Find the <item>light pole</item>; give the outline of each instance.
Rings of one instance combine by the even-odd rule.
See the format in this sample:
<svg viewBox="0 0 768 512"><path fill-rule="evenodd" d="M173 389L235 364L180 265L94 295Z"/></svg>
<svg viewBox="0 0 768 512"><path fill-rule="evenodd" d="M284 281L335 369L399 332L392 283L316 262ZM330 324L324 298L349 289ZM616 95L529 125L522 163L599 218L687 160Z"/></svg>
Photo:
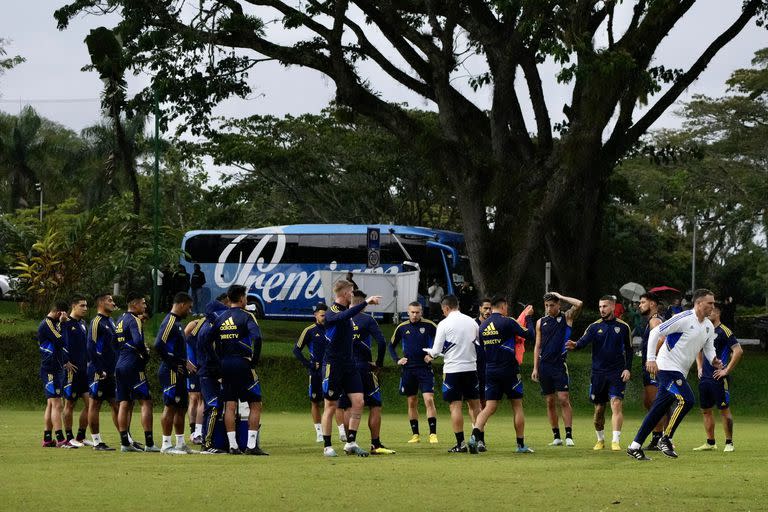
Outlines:
<svg viewBox="0 0 768 512"><path fill-rule="evenodd" d="M696 256L697 234L697 222L695 214L693 218L692 239L692 252L691 275L691 293L693 294L696 289L695 285L696 279Z"/></svg>
<svg viewBox="0 0 768 512"><path fill-rule="evenodd" d="M39 219L42 224L43 218L43 190L42 183L36 181L35 185L35 189L40 192L39 209Z"/></svg>

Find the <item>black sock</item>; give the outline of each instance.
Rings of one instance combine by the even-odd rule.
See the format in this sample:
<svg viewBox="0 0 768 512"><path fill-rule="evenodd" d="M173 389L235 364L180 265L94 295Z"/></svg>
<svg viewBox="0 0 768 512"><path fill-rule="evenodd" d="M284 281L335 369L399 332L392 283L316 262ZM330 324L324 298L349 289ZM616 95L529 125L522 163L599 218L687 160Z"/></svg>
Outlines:
<svg viewBox="0 0 768 512"><path fill-rule="evenodd" d="M145 436L145 443L147 447L151 447L154 446L153 436L153 432L151 431L146 431L144 432Z"/></svg>
<svg viewBox="0 0 768 512"><path fill-rule="evenodd" d="M561 437L560 429L558 428L552 428L553 436L554 439L560 439Z"/></svg>
<svg viewBox="0 0 768 512"><path fill-rule="evenodd" d="M57 442L60 442L65 440L63 431L61 430L56 430L55 433L56 438Z"/></svg>
<svg viewBox="0 0 768 512"><path fill-rule="evenodd" d="M329 435L323 435L324 447L331 447L332 445L331 440L331 436Z"/></svg>
<svg viewBox="0 0 768 512"><path fill-rule="evenodd" d="M707 439L707 444L713 446L717 443L716 442L715 439ZM726 445L728 441L726 439Z"/></svg>
<svg viewBox="0 0 768 512"><path fill-rule="evenodd" d="M654 431L653 433L652 431L652 437L657 440L661 438L662 436L662 432L658 432Z"/></svg>
<svg viewBox="0 0 768 512"><path fill-rule="evenodd" d="M74 439L73 431L70 429L68 429L65 431L66 435L66 440L69 441L73 439Z"/></svg>
<svg viewBox="0 0 768 512"><path fill-rule="evenodd" d="M356 442L356 435L357 431L355 430L347 430L346 434L347 438L347 442L352 443Z"/></svg>
<svg viewBox="0 0 768 512"><path fill-rule="evenodd" d="M190 423L189 425L190 429L190 434L194 434L195 430L195 425L194 423Z"/></svg>
<svg viewBox="0 0 768 512"><path fill-rule="evenodd" d="M474 436L476 441L479 441L481 436L481 431L477 428L476 427L472 429L472 431L471 435Z"/></svg>
<svg viewBox="0 0 768 512"><path fill-rule="evenodd" d="M456 432L455 435L457 443L457 445L461 445L464 441L464 433L463 431L461 432Z"/></svg>
<svg viewBox="0 0 768 512"><path fill-rule="evenodd" d="M565 427L566 437L567 438L572 438L572 427Z"/></svg>
<svg viewBox="0 0 768 512"><path fill-rule="evenodd" d="M428 422L430 433L431 434L436 434L436 430L437 418L435 417L430 417L428 418Z"/></svg>
<svg viewBox="0 0 768 512"><path fill-rule="evenodd" d="M732 439L726 439L725 442L725 444L733 444L733 443Z"/></svg>
<svg viewBox="0 0 768 512"><path fill-rule="evenodd" d="M483 443L485 442L484 431L480 431L479 436L479 440L483 442Z"/></svg>
<svg viewBox="0 0 768 512"><path fill-rule="evenodd" d="M48 442L52 441L52 432L51 430L48 430L44 431L44 441L47 442Z"/></svg>
<svg viewBox="0 0 768 512"><path fill-rule="evenodd" d="M374 448L379 448L382 446L380 440L380 438L375 438L371 440L371 443Z"/></svg>
<svg viewBox="0 0 768 512"><path fill-rule="evenodd" d="M409 420L411 429L412 429L412 434L417 435L419 434L419 430L418 419L411 419L413 420Z"/></svg>
<svg viewBox="0 0 768 512"><path fill-rule="evenodd" d="M520 448L524 447L524 437L518 437L516 438L517 446Z"/></svg>
<svg viewBox="0 0 768 512"><path fill-rule="evenodd" d="M81 441L85 439L86 433L86 429L84 428L79 428L77 433L76 440Z"/></svg>
<svg viewBox="0 0 768 512"><path fill-rule="evenodd" d="M121 431L120 434L121 445L124 446L129 446L129 444L128 431Z"/></svg>

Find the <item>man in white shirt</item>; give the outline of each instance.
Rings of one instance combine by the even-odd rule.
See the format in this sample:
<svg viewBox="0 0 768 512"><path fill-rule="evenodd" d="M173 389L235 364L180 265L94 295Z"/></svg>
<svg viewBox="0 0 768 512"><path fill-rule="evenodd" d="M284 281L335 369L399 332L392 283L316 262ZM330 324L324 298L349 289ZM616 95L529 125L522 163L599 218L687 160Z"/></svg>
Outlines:
<svg viewBox="0 0 768 512"><path fill-rule="evenodd" d="M475 348L478 338L478 326L474 319L460 312L458 299L453 295L447 295L442 298L441 308L445 318L438 324L435 338L432 348L422 349L428 354L427 363L439 354L444 356L443 399L449 403L452 425L456 438L456 445L448 451L454 453L467 453L468 449L464 439L463 422L463 401L466 400L475 418L480 411L479 400L480 393L476 365L477 353Z"/></svg>
<svg viewBox="0 0 768 512"><path fill-rule="evenodd" d="M444 296L444 290L438 283L437 279L433 279L431 286L428 288L429 304L429 315L432 320L439 320L440 316L439 312L442 308L441 304Z"/></svg>
<svg viewBox="0 0 768 512"><path fill-rule="evenodd" d="M702 350L707 361L711 361L714 368L722 368L722 363L716 356L714 341L716 335L714 327L708 317L714 308L715 299L712 291L704 289L694 291L693 299L694 305L693 309L679 313L651 330L648 341L646 371L657 376L658 393L635 438L627 450L628 455L639 460L650 460L642 451L642 444L654 427L672 406L670 420L658 444L658 448L666 457L677 458L672 441L673 435L687 413L692 409L695 400L692 390L685 377L697 356ZM664 343L656 354L657 343L661 336L665 336Z"/></svg>

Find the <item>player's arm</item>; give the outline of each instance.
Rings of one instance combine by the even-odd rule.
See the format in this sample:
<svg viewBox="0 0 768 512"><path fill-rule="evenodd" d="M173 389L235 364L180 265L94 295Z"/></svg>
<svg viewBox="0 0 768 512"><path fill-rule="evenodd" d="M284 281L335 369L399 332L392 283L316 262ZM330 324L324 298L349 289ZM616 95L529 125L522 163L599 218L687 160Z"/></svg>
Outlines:
<svg viewBox="0 0 768 512"><path fill-rule="evenodd" d="M535 342L533 354L533 368L532 372L531 377L534 382L538 382L538 371L539 361L541 349L541 319L538 319L535 325Z"/></svg>
<svg viewBox="0 0 768 512"><path fill-rule="evenodd" d="M365 302L352 306L345 310L336 312L333 305L326 313L326 323L330 324L343 321L348 320L364 310L368 303L368 301L373 297L368 297Z"/></svg>
<svg viewBox="0 0 768 512"><path fill-rule="evenodd" d="M388 350L391 358L396 365L399 364L399 358L397 353L396 346L401 340L401 328L397 327L394 331L388 346Z"/></svg>
<svg viewBox="0 0 768 512"><path fill-rule="evenodd" d="M88 357L96 374L100 375L104 373L105 367L103 360L104 338L106 329L102 329L100 323L101 317L97 315L92 321L87 345ZM111 340L107 340L108 344Z"/></svg>
<svg viewBox="0 0 768 512"><path fill-rule="evenodd" d="M585 331L581 338L577 341L569 340L566 343L566 350L579 350L587 345L592 342L592 335L593 327L591 324Z"/></svg>
<svg viewBox="0 0 768 512"><path fill-rule="evenodd" d="M371 317L370 326L370 332L373 337L377 343L377 357L375 363L378 368L383 367L385 355L387 350L386 340L376 320Z"/></svg>
<svg viewBox="0 0 768 512"><path fill-rule="evenodd" d="M63 367L68 370L76 371L77 367L70 361L70 330L68 325L63 325L61 335L61 342Z"/></svg>
<svg viewBox="0 0 768 512"><path fill-rule="evenodd" d="M509 318L512 320L511 325L514 335L522 337L529 341L535 340L535 334L534 329L527 328L520 325L515 319Z"/></svg>
<svg viewBox="0 0 768 512"><path fill-rule="evenodd" d="M699 351L696 357L697 369L697 375L700 380L703 374L703 355L702 351Z"/></svg>
<svg viewBox="0 0 768 512"><path fill-rule="evenodd" d="M731 374L732 370L737 366L742 358L744 353L743 349L740 344L737 342L730 347L732 354L730 360L728 364L725 368L719 370L715 370L714 375L717 380Z"/></svg>
<svg viewBox="0 0 768 512"><path fill-rule="evenodd" d="M303 353L303 349L306 345L306 337L308 332L312 329L313 325L310 325L302 331L296 343L293 348L293 355L307 370L311 370L311 364L310 360L305 357Z"/></svg>
<svg viewBox="0 0 768 512"><path fill-rule="evenodd" d="M248 313L247 327L252 347L252 354L251 365L254 366L259 362L262 348L262 339L259 327L253 315Z"/></svg>
<svg viewBox="0 0 768 512"><path fill-rule="evenodd" d="M168 342L174 330L173 325L175 322L175 318L170 314L162 324L161 324L156 337L154 347L161 359L169 368L176 369L178 365L174 354L169 351Z"/></svg>
<svg viewBox="0 0 768 512"><path fill-rule="evenodd" d="M139 356L143 359L148 359L148 351L144 339L143 333L138 319L134 318L133 315L128 315L128 320L129 318L127 329L129 330L134 347Z"/></svg>
<svg viewBox="0 0 768 512"><path fill-rule="evenodd" d="M431 348L424 348L423 350L433 359L438 355L442 353L443 349L446 339L446 335L445 328L443 322L437 326L435 338L434 342Z"/></svg>
<svg viewBox="0 0 768 512"><path fill-rule="evenodd" d="M632 346L631 335L631 331L628 325L622 324L626 331L626 336L624 340L624 345L625 367L624 372L622 372L622 381L627 382L631 377L631 371L632 363L634 355L634 351Z"/></svg>
<svg viewBox="0 0 768 512"><path fill-rule="evenodd" d="M556 292L552 293L560 300L564 301L572 306L569 310L564 313L567 322L571 325L575 319L579 315L583 305L583 301L572 297L564 296Z"/></svg>

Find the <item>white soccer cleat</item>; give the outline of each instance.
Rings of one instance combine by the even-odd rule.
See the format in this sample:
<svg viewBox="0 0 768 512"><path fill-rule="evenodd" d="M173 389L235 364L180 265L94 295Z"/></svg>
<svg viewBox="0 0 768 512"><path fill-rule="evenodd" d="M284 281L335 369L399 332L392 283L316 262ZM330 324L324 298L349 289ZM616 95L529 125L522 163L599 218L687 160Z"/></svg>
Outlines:
<svg viewBox="0 0 768 512"><path fill-rule="evenodd" d="M336 452L333 448L334 447L326 446L328 447L324 447L323 457L336 457L338 456Z"/></svg>
<svg viewBox="0 0 768 512"><path fill-rule="evenodd" d="M723 451L726 452L734 452L735 450L733 443L727 443L725 446Z"/></svg>
<svg viewBox="0 0 768 512"><path fill-rule="evenodd" d="M69 440L70 445L77 448L82 448L80 447L86 446L81 442L76 440L76 439L73 439Z"/></svg>
<svg viewBox="0 0 768 512"><path fill-rule="evenodd" d="M562 446L563 444L563 443L562 439L558 438L555 438L551 443L550 442L548 446Z"/></svg>
<svg viewBox="0 0 768 512"><path fill-rule="evenodd" d="M566 438L565 442L565 446L570 447L576 446L572 438Z"/></svg>
<svg viewBox="0 0 768 512"><path fill-rule="evenodd" d="M186 451L180 450L174 447L167 447L161 449L160 452L164 454L173 455L186 455Z"/></svg>

